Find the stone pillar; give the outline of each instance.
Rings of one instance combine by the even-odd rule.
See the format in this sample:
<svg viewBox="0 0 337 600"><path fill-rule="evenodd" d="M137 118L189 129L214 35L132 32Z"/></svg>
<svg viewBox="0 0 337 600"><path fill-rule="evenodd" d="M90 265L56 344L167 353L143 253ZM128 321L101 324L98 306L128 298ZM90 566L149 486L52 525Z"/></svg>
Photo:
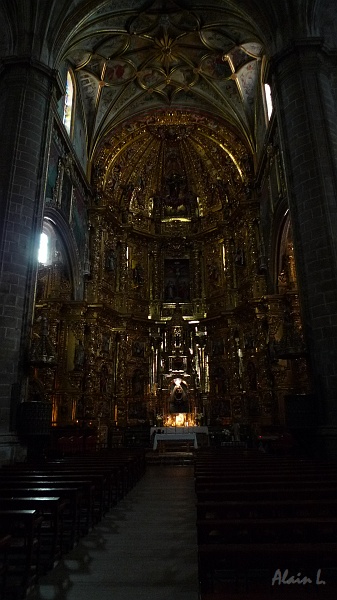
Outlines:
<svg viewBox="0 0 337 600"><path fill-rule="evenodd" d="M287 51L272 60L272 93L278 121L285 171L293 233L303 324L319 407L319 418L322 426L333 426L337 435L337 212L336 208L337 170L337 125L336 100L333 95L331 73L336 67L332 59L322 50L320 41L315 39L296 43Z"/></svg>
<svg viewBox="0 0 337 600"><path fill-rule="evenodd" d="M16 404L25 397L25 380L35 290L37 266L37 254L42 221L47 152L50 136L50 110L54 78L51 70L34 60L12 59L2 63L0 71L0 127L2 134L2 147L0 158L0 247L2 270L0 276L0 336L1 342L0 365L0 430L5 436L15 428Z"/></svg>

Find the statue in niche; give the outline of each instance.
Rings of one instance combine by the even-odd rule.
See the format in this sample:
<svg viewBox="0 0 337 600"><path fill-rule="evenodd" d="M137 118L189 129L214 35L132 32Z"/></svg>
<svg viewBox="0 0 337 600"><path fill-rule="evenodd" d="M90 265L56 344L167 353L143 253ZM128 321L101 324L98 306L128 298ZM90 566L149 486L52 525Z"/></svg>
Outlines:
<svg viewBox="0 0 337 600"><path fill-rule="evenodd" d="M240 247L239 246L236 250L235 254L234 261L237 266L244 266L244 252L242 248Z"/></svg>
<svg viewBox="0 0 337 600"><path fill-rule="evenodd" d="M84 365L85 354L84 349L83 343L80 339L77 344L76 344L74 356L74 367L76 370L81 369Z"/></svg>
<svg viewBox="0 0 337 600"><path fill-rule="evenodd" d="M108 392L108 386L109 374L108 369L106 365L103 365L101 369L100 376L100 390L101 394L106 395Z"/></svg>
<svg viewBox="0 0 337 600"><path fill-rule="evenodd" d="M143 394L143 379L142 372L138 369L134 371L132 378L132 392L133 396L138 396Z"/></svg>
<svg viewBox="0 0 337 600"><path fill-rule="evenodd" d="M188 412L188 405L187 390L188 390L186 382L182 381L182 380L178 378L173 380L170 387L170 412L177 413L184 413Z"/></svg>
<svg viewBox="0 0 337 600"><path fill-rule="evenodd" d="M144 281L143 272L143 268L137 263L133 269L132 273L133 281L136 287L143 285Z"/></svg>
<svg viewBox="0 0 337 600"><path fill-rule="evenodd" d="M257 391L257 379L256 368L253 362L249 361L247 365L247 372L249 388L250 391Z"/></svg>
<svg viewBox="0 0 337 600"><path fill-rule="evenodd" d="M215 339L213 342L213 356L222 356L224 353L224 342L222 338L218 338L220 339Z"/></svg>
<svg viewBox="0 0 337 600"><path fill-rule="evenodd" d="M105 267L106 271L113 273L115 271L116 267L116 254L115 250L111 249L107 254L106 256Z"/></svg>
<svg viewBox="0 0 337 600"><path fill-rule="evenodd" d="M213 263L209 265L209 281L211 286L214 287L218 287L220 283L220 272L219 268L217 264Z"/></svg>
<svg viewBox="0 0 337 600"><path fill-rule="evenodd" d="M132 355L135 357L143 358L144 356L144 343L137 340L133 342L132 349Z"/></svg>
<svg viewBox="0 0 337 600"><path fill-rule="evenodd" d="M227 393L226 373L224 368L220 366L220 367L215 368L214 373L215 393L220 395L221 396Z"/></svg>
<svg viewBox="0 0 337 600"><path fill-rule="evenodd" d="M168 302L169 301L173 300L176 296L176 288L174 282L171 280L169 280L165 289L165 298Z"/></svg>
<svg viewBox="0 0 337 600"><path fill-rule="evenodd" d="M103 353L108 354L110 350L110 338L109 334L103 334L102 341L102 349Z"/></svg>

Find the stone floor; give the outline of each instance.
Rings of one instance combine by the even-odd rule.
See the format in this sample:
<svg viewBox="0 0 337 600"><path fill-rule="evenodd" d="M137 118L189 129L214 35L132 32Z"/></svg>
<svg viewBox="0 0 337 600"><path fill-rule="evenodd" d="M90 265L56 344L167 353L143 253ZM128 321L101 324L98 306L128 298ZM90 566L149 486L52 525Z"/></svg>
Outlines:
<svg viewBox="0 0 337 600"><path fill-rule="evenodd" d="M198 600L196 520L192 466L155 466L149 465L144 477L124 500L120 502L92 532L48 574L42 578L39 585L29 596L29 600L97 600L163 600Z"/></svg>

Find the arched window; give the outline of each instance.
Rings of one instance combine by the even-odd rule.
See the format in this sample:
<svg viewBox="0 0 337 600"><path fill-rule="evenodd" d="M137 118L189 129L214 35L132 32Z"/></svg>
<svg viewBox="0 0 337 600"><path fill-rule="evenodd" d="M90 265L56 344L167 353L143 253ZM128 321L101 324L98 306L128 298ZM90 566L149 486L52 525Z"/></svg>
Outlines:
<svg viewBox="0 0 337 600"><path fill-rule="evenodd" d="M273 111L273 107L271 91L270 85L266 83L264 83L264 95L266 112L267 120L269 121L271 117Z"/></svg>
<svg viewBox="0 0 337 600"><path fill-rule="evenodd" d="M38 254L38 260L40 264L42 264L46 265L48 261L49 245L49 238L47 234L48 233L42 232L40 236L40 242Z"/></svg>
<svg viewBox="0 0 337 600"><path fill-rule="evenodd" d="M69 70L67 74L66 86L66 90L64 106L63 122L69 135L71 135L72 118L73 114L74 93L74 89L73 76Z"/></svg>
<svg viewBox="0 0 337 600"><path fill-rule="evenodd" d="M43 223L43 229L40 235L40 241L38 253L38 261L41 266L49 266L56 263L63 263L62 254L60 249L60 245L54 228L52 222L47 219L45 219Z"/></svg>
<svg viewBox="0 0 337 600"><path fill-rule="evenodd" d="M295 260L291 222L288 210L280 233L280 237L278 251L278 292L281 293L288 290L297 288L297 278Z"/></svg>

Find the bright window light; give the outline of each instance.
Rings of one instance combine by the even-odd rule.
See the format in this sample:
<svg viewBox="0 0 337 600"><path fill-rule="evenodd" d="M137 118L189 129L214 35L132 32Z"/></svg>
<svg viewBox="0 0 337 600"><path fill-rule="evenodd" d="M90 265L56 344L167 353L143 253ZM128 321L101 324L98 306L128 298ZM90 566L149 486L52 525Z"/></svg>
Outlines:
<svg viewBox="0 0 337 600"><path fill-rule="evenodd" d="M272 98L271 93L271 89L269 85L270 84L264 84L265 94L265 98L266 100L267 110L268 119L269 121L273 110Z"/></svg>
<svg viewBox="0 0 337 600"><path fill-rule="evenodd" d="M40 244L38 254L38 259L39 263L44 264L46 264L48 260L48 244L49 240L47 235L46 233L42 233L40 237Z"/></svg>
<svg viewBox="0 0 337 600"><path fill-rule="evenodd" d="M68 134L70 134L71 128L72 107L73 103L73 91L74 93L72 77L69 71L67 75L66 88L66 93L65 98L64 109L63 122L67 130Z"/></svg>

